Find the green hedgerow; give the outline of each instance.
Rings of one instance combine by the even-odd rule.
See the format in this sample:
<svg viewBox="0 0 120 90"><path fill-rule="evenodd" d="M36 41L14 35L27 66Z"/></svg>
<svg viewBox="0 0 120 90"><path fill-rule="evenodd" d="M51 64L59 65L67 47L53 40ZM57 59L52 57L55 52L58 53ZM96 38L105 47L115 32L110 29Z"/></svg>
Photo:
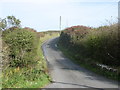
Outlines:
<svg viewBox="0 0 120 90"><path fill-rule="evenodd" d="M8 45L9 49L9 62L10 66L17 67L21 67L26 66L30 64L32 64L36 62L35 58L37 51L36 53L37 47L37 37L35 33L24 29L17 28L13 28L13 30L12 31L8 30L4 31L3 34L4 37L3 38L6 44ZM7 33L8 32L10 33Z"/></svg>

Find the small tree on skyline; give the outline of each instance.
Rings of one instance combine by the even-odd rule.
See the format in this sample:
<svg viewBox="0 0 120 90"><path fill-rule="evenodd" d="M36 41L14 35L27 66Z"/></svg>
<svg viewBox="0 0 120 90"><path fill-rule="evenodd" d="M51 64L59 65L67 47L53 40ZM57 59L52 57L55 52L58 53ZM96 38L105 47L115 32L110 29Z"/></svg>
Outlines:
<svg viewBox="0 0 120 90"><path fill-rule="evenodd" d="M16 16L7 16L7 18L2 19L1 17L0 20L0 30L4 30L11 27L21 27L21 21L18 19L14 17Z"/></svg>

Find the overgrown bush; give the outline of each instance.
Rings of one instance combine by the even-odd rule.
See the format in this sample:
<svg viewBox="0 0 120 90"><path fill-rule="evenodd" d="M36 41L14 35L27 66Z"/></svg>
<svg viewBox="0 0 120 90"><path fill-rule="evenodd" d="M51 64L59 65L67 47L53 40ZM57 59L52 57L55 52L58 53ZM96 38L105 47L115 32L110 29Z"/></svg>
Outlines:
<svg viewBox="0 0 120 90"><path fill-rule="evenodd" d="M8 18L10 22L7 22L5 18L6 23L4 24L9 25L5 27L0 25L3 31L2 38L2 52L3 56L2 61L2 73L1 77L2 79L2 83L1 83L3 88L38 88L42 87L50 82L50 78L49 78L47 66L43 56L42 49L41 50L42 43L44 40L42 42L41 38L41 34L40 36L34 29L28 27L22 28L20 28L20 23L19 19L14 18L14 16L8 16ZM3 22L2 22L3 24L5 23ZM45 36L44 34L43 38ZM46 39L48 39L47 37Z"/></svg>
<svg viewBox="0 0 120 90"><path fill-rule="evenodd" d="M81 61L82 62L87 62L88 64L88 59L90 63L94 63L94 62L103 64L115 67L118 67L120 63L120 58L118 56L118 28L117 24L113 24L115 25L105 26L104 26L97 28L93 28L82 26L75 26L68 28L63 31L62 32L59 40L59 44L63 46L64 47L70 51L68 52L73 52L74 54L74 58ZM87 59L82 59L85 58Z"/></svg>
<svg viewBox="0 0 120 90"><path fill-rule="evenodd" d="M19 28L14 28L10 29L12 28L9 29L4 31L3 34L3 39L6 44L8 48L7 50L8 52L8 58L10 59L7 59L9 64L9 66L16 67L22 67L30 65L36 63L37 59L36 61L37 48L38 48L36 44L37 44L37 40L38 40L36 36L36 33L23 29Z"/></svg>
<svg viewBox="0 0 120 90"><path fill-rule="evenodd" d="M86 48L90 54L90 57L97 62L111 66L119 66L120 61L118 57L117 58L118 54L118 35L117 30L118 30L116 25L112 25L114 26L105 27L101 27L96 30L91 30L93 31L89 33L84 39L84 44L86 47Z"/></svg>
<svg viewBox="0 0 120 90"><path fill-rule="evenodd" d="M102 26L98 28L91 28L83 26L74 26L66 29L62 31L60 36L58 44L61 50L69 57L82 66L86 67L86 68L103 75L109 78L111 78L116 80L120 80L119 76L120 74L120 56L119 54L120 50L119 46L120 42L120 38L118 34L118 29L119 29L117 24L112 24L114 25L106 26ZM102 64L103 65L108 65L106 66L111 68L109 69L105 68L100 66L98 66Z"/></svg>

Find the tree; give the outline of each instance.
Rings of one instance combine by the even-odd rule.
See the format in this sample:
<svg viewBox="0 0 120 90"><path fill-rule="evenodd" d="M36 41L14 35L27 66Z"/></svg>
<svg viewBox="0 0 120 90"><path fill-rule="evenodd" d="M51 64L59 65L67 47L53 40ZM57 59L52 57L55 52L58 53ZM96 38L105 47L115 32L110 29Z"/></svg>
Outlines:
<svg viewBox="0 0 120 90"><path fill-rule="evenodd" d="M9 27L14 27L14 26L18 27L22 26L20 25L21 21L20 20L15 18L15 16L7 16L7 20L8 20Z"/></svg>
<svg viewBox="0 0 120 90"><path fill-rule="evenodd" d="M0 17L0 30L3 30L7 28L7 22L5 17L5 19L1 19Z"/></svg>
<svg viewBox="0 0 120 90"><path fill-rule="evenodd" d="M4 30L11 27L20 27L21 25L21 21L20 20L15 18L15 16L7 16L7 18L1 19L0 17L0 30Z"/></svg>

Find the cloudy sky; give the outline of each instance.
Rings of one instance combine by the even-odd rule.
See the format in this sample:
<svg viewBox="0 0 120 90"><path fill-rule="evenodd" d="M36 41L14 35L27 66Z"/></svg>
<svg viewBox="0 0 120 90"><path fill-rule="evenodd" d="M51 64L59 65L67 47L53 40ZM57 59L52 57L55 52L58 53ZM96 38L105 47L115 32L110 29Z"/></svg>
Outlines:
<svg viewBox="0 0 120 90"><path fill-rule="evenodd" d="M62 29L64 29L64 28L76 25L82 25L96 27L108 24L107 20L111 22L113 22L117 20L118 14L118 1L120 0L0 0L0 18L4 18L9 15L13 15L17 18L19 18L22 22L22 26L25 27L30 27L35 29L38 31L55 30L59 30L59 21L60 15L62 18Z"/></svg>

